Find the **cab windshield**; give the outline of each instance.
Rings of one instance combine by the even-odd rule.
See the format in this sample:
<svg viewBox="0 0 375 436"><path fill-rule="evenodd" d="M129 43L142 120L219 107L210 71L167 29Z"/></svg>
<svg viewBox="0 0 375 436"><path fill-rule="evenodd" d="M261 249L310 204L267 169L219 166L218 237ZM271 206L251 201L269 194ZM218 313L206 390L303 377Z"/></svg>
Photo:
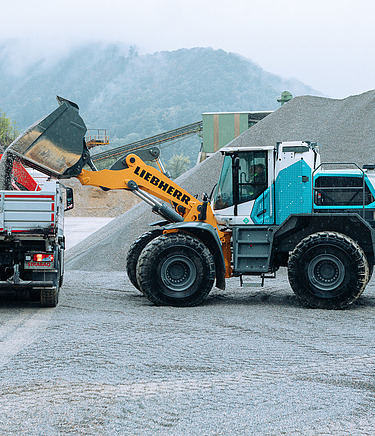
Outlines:
<svg viewBox="0 0 375 436"><path fill-rule="evenodd" d="M237 154L239 161L238 172L232 172L232 163L233 155L225 155L223 165L218 184L215 191L213 205L213 209L218 210L223 209L234 205L235 198L238 197L238 204L257 199L267 188L267 156L265 151L244 151ZM238 196L234 195L234 190L238 190Z"/></svg>

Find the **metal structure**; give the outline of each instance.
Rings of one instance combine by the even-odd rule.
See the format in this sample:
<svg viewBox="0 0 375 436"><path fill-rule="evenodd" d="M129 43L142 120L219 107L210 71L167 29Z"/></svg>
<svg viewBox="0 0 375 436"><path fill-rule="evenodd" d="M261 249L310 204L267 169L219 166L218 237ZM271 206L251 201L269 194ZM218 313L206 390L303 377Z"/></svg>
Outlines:
<svg viewBox="0 0 375 436"><path fill-rule="evenodd" d="M282 104L280 105L282 106L286 103L292 99L293 99L293 95L288 91L283 91L281 94L281 96L277 98L277 101Z"/></svg>
<svg viewBox="0 0 375 436"><path fill-rule="evenodd" d="M197 161L200 162L216 152L244 132L271 113L271 111L246 111L242 112L210 112L202 114L203 126L203 144Z"/></svg>
<svg viewBox="0 0 375 436"><path fill-rule="evenodd" d="M130 151L138 150L147 147L154 147L168 142L187 137L194 134L200 133L202 130L202 121L200 121L184 126L153 136L128 144L114 148L110 150L97 153L92 155L92 161L95 163L106 159L115 158L119 158Z"/></svg>
<svg viewBox="0 0 375 436"><path fill-rule="evenodd" d="M87 148L90 149L97 146L108 145L109 143L109 136L108 138L106 129L88 129L87 132L85 140L86 140Z"/></svg>

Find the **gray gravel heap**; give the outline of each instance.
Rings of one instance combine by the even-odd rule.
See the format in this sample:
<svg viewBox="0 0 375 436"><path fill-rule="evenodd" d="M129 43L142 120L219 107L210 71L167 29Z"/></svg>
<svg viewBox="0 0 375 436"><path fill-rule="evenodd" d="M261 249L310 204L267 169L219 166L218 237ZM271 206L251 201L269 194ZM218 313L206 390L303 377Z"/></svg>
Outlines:
<svg viewBox="0 0 375 436"><path fill-rule="evenodd" d="M361 166L366 163L375 163L375 89L363 94L339 100L310 96L296 97L234 140L230 145L241 146L254 146L271 145L281 141L306 140L319 142L323 162L340 161L355 162ZM140 235L149 230L149 222L158 221L158 217L150 212L150 207L142 202L118 217L85 240L68 250L66 269L93 271L117 271L124 270L126 254L131 243ZM222 160L220 152L216 154L180 177L177 182L192 194L200 196L202 192L210 192L218 178Z"/></svg>

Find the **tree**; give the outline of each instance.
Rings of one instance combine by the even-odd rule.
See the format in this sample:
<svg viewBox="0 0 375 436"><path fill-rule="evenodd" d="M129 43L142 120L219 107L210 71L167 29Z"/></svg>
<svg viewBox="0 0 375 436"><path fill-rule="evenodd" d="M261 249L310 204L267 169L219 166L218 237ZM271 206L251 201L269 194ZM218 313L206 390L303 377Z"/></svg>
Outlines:
<svg viewBox="0 0 375 436"><path fill-rule="evenodd" d="M177 155L175 154L168 162L167 166L172 178L174 179L178 177L185 172L188 168L190 163L190 159L189 157L182 154L181 155Z"/></svg>
<svg viewBox="0 0 375 436"><path fill-rule="evenodd" d="M15 122L13 122L10 118L6 117L6 113L0 112L0 148L3 150L17 137L18 133L15 127Z"/></svg>

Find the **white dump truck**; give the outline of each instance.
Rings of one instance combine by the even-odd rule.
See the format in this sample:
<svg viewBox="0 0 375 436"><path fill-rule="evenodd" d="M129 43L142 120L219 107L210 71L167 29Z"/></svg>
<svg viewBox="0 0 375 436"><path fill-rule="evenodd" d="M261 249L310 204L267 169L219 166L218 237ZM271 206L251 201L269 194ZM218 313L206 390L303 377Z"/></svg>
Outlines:
<svg viewBox="0 0 375 436"><path fill-rule="evenodd" d="M62 284L64 267L64 245L63 220L64 210L73 208L73 196L71 188L66 188L56 180L45 181L42 185L35 184L35 191L17 190L0 190L0 294L22 295L31 299L40 301L41 306L48 307L57 306L59 291Z"/></svg>

